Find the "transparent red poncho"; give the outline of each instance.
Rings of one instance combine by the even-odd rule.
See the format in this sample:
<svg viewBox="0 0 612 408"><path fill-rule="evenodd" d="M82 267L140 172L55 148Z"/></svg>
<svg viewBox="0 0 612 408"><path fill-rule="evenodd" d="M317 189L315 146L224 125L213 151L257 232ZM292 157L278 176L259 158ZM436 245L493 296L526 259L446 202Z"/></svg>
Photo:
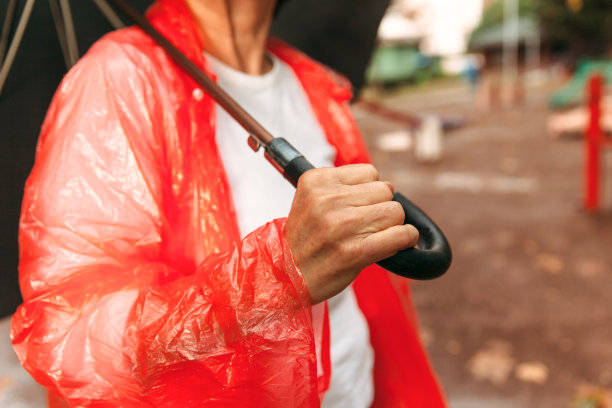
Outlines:
<svg viewBox="0 0 612 408"><path fill-rule="evenodd" d="M318 407L320 395L329 382L329 334L321 306L313 313L307 290L284 237L284 219L271 221L240 241L230 190L215 143L215 103L138 29L131 28L112 33L99 41L64 79L51 105L40 135L36 162L26 186L20 228L20 282L24 302L12 318L11 334L13 345L24 367L49 390L51 406L113 407ZM358 302L367 319L375 352L376 407L444 407L443 399L419 341L407 282L373 266L363 271L354 284ZM348 107L350 92L344 81L297 51L272 39L268 48L294 69L331 144L338 148L337 165L369 161ZM196 63L206 70L194 24L182 1L158 0L148 12L148 19Z"/></svg>

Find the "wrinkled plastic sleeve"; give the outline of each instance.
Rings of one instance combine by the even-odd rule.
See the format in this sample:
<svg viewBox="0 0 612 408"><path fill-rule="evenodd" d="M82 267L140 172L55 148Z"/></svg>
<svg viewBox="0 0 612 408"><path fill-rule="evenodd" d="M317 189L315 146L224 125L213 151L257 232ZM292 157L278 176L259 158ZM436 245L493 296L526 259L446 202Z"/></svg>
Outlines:
<svg viewBox="0 0 612 408"><path fill-rule="evenodd" d="M172 122L164 112L177 104L160 86L157 74L137 67L141 63L116 65L112 55L135 61L143 57L110 44L93 50L100 58L88 57L64 80L45 121L39 143L36 164L27 183L20 227L20 280L24 302L12 319L11 338L22 364L36 380L75 406L223 406L318 407L315 349L308 292L283 235L284 220L277 220L258 229L241 241L219 239L226 224L215 215L224 211L213 197L220 186L209 163L198 167L189 159L191 145L177 131L183 124ZM190 120L188 115L178 114L179 119ZM202 235L194 240L193 228ZM182 194L187 190L197 192L191 196ZM176 214L191 214L187 220Z"/></svg>

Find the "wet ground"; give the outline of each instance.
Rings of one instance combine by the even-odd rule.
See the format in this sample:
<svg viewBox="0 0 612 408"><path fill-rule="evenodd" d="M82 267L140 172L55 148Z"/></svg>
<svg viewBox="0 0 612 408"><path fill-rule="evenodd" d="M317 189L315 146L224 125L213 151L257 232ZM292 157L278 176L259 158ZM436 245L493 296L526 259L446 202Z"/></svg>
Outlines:
<svg viewBox="0 0 612 408"><path fill-rule="evenodd" d="M419 310L423 336L452 408L609 408L612 385L612 183L605 185L604 210L600 215L590 215L581 210L583 146L579 138L551 139L545 132L547 113L546 101L552 85L529 88L526 103L515 107L475 110L470 90L459 83L408 91L379 93L370 91L366 96L397 112L437 114L454 121L465 119L465 127L445 133L443 157L432 164L415 161L410 139L398 133L407 129L410 120L402 120L402 115L384 115L358 104L355 112L379 169L402 192L426 210L445 231L454 248L454 262L450 271L437 281L413 283L414 300ZM8 320L2 320L0 326L0 406L8 408L43 407L44 395L19 368L8 344ZM612 176L612 166L608 165L605 173Z"/></svg>
<svg viewBox="0 0 612 408"><path fill-rule="evenodd" d="M439 280L413 283L414 299L420 314L423 336L440 379L453 408L611 407L612 382L612 183L604 185L603 211L595 216L581 210L583 181L583 143L579 137L552 139L546 134L547 98L554 84L529 87L526 102L518 106L485 110L476 110L469 90L459 84L434 90L387 93L379 102L395 110L415 113L438 114L451 119L465 118L466 126L445 134L443 157L435 163L417 162L412 151L388 151L380 148L380 138L406 128L406 123L388 119L358 105L355 110L380 171L402 192L424 208L446 232L454 251L454 261L450 271ZM609 159L604 173L612 175Z"/></svg>

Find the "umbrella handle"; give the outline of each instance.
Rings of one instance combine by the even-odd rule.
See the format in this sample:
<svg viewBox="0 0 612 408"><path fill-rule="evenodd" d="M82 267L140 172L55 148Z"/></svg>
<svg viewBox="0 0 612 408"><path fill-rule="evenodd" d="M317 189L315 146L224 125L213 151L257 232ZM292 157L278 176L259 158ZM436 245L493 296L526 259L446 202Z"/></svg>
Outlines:
<svg viewBox="0 0 612 408"><path fill-rule="evenodd" d="M404 224L413 224L419 232L418 247L404 249L392 256L376 263L387 270L402 277L421 280L427 280L436 278L444 274L450 266L452 259L452 254L449 243L440 229L422 210L400 193L394 193L392 200L401 203L405 216ZM275 138L266 149L266 156L282 173L286 179L296 186L300 176L307 171L315 167L283 138Z"/></svg>

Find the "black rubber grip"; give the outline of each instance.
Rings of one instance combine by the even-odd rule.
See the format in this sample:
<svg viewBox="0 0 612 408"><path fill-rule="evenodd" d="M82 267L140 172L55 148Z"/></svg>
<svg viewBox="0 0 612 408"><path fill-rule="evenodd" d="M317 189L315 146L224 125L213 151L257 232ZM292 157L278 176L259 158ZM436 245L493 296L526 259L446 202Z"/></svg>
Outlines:
<svg viewBox="0 0 612 408"><path fill-rule="evenodd" d="M419 232L418 248L410 248L400 251L395 255L376 263L389 271L404 277L420 280L427 280L436 278L442 275L449 269L452 259L452 253L447 240L444 235L434 222L420 209L401 194L395 192L393 200L398 202L402 205L405 215L405 224L413 224Z"/></svg>
<svg viewBox="0 0 612 408"><path fill-rule="evenodd" d="M400 251L392 257L377 262L378 265L393 273L407 278L419 280L427 280L436 278L442 275L449 269L452 259L452 253L447 240L444 235L434 222L421 210L414 204L402 195L394 192L393 200L398 202L402 205L405 215L405 224L413 224L419 232L418 248L410 248ZM296 187L300 176L306 171L315 168L301 155L291 160L286 166L282 175Z"/></svg>
<svg viewBox="0 0 612 408"><path fill-rule="evenodd" d="M283 176L295 187L297 187L297 183L300 176L307 171L312 169L315 167L307 161L304 157L300 155L292 160L286 165L284 169Z"/></svg>

